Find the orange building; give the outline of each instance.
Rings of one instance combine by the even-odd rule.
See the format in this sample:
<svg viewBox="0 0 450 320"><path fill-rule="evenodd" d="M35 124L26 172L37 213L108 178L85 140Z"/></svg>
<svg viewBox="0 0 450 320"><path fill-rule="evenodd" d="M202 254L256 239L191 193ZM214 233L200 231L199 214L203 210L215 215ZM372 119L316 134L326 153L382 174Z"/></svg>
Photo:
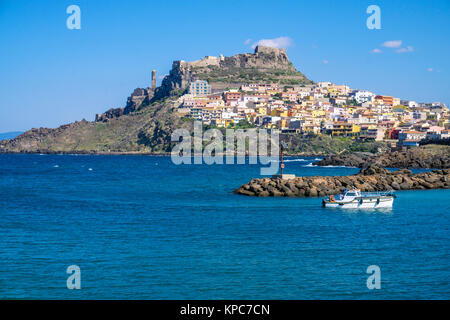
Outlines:
<svg viewBox="0 0 450 320"><path fill-rule="evenodd" d="M240 92L225 92L224 97L226 102L240 100L242 95Z"/></svg>
<svg viewBox="0 0 450 320"><path fill-rule="evenodd" d="M385 96L379 95L375 97L375 100L381 101L385 104L393 106L394 102L394 98L391 96Z"/></svg>

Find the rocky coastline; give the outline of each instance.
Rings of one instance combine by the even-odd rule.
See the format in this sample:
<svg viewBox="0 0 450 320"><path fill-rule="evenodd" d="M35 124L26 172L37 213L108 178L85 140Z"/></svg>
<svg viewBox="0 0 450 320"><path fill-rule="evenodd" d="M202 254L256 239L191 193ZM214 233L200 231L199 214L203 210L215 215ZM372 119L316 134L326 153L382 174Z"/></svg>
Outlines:
<svg viewBox="0 0 450 320"><path fill-rule="evenodd" d="M402 169L396 171L392 171L372 165L361 170L358 174L347 176L317 176L297 177L293 179L269 178L253 179L248 183L243 185L234 191L234 193L247 196L268 197L318 197L337 194L348 188L355 187L364 192L395 190L414 190L437 189L450 189L450 169L435 170L413 174L410 170Z"/></svg>
<svg viewBox="0 0 450 320"><path fill-rule="evenodd" d="M445 169L450 168L450 146L432 145L421 146L421 147L404 151L397 151L378 154L358 152L338 154L313 163L314 165L323 166L345 166L363 168L372 165L387 168L405 168L418 169L422 168L431 169Z"/></svg>

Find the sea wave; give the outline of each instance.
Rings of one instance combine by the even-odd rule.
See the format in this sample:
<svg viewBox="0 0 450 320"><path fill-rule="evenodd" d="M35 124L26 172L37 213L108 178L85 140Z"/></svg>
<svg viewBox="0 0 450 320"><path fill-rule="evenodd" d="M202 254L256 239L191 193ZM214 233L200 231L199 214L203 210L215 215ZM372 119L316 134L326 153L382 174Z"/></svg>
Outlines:
<svg viewBox="0 0 450 320"><path fill-rule="evenodd" d="M284 159L284 162L304 162L309 161L311 160L303 159Z"/></svg>
<svg viewBox="0 0 450 320"><path fill-rule="evenodd" d="M303 166L304 167L309 167L326 168L357 168L359 167L347 166L337 166L331 165L323 166L315 165L312 163L310 163Z"/></svg>
<svg viewBox="0 0 450 320"><path fill-rule="evenodd" d="M304 159L285 159L282 161L287 162L307 162L312 160ZM279 160L269 160L269 162L279 162Z"/></svg>
<svg viewBox="0 0 450 320"><path fill-rule="evenodd" d="M310 163L303 166L304 167L318 167L312 163Z"/></svg>
<svg viewBox="0 0 450 320"><path fill-rule="evenodd" d="M349 166L342 166L344 165L338 166L329 165L325 166L321 166L321 167L330 168L357 168L359 167Z"/></svg>

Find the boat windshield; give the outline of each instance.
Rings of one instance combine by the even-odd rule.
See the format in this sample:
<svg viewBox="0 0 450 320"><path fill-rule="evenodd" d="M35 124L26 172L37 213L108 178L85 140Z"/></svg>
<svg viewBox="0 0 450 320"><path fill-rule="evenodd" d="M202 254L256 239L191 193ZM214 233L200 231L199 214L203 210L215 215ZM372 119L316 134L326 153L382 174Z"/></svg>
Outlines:
<svg viewBox="0 0 450 320"><path fill-rule="evenodd" d="M356 196L356 193L354 192L349 192L345 195L350 196Z"/></svg>

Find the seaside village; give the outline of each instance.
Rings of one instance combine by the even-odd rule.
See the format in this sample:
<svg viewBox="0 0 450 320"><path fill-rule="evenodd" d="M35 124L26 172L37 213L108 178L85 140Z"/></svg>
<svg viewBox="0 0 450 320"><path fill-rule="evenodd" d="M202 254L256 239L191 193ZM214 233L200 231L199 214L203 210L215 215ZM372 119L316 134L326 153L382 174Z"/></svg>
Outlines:
<svg viewBox="0 0 450 320"><path fill-rule="evenodd" d="M245 124L261 128L278 129L283 133L304 134L313 133L317 134L321 133L336 137L350 137L356 139L381 141L385 140L390 141L392 147L403 147L418 146L422 140L441 140L450 138L449 110L445 104L437 102L431 103L420 103L391 96L380 95L368 91L352 89L345 85L336 85L330 82L320 82L313 85L289 86L274 84L247 84L240 87L219 92L212 92L211 85L205 80L197 80L190 83L187 92L176 103L177 110L184 117L200 120L206 125L225 127Z"/></svg>

